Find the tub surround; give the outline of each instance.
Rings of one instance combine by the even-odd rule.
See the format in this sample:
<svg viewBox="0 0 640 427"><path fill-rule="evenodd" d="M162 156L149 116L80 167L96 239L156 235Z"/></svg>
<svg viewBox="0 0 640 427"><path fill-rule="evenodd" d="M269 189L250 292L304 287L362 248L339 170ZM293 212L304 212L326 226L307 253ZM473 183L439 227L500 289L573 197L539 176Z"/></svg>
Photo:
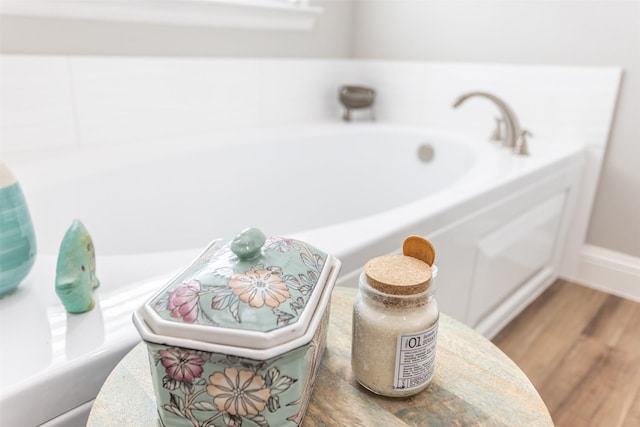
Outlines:
<svg viewBox="0 0 640 427"><path fill-rule="evenodd" d="M322 224L291 236L325 247L343 261L343 276L338 284L348 285L369 257L394 251L402 237L419 231L439 248L439 254L456 253L456 261L441 258L438 297L444 311L491 336L560 274L571 275L579 259L615 103L621 73L619 69L332 60L183 59L2 56L1 64L3 158L20 177L28 202L31 192L43 194L47 187L68 184L69 180L108 173L115 165L128 171L179 155L187 155L277 136L282 125L294 140L335 133L336 129L357 132L362 126L411 125L440 130L431 135L461 135L471 148L472 158L492 157L485 172L472 168L450 191L337 223ZM17 408L42 381L73 388L62 379L84 377L83 372L95 372L77 393L57 394L51 408L75 409L94 397L109 371L138 339L130 320L130 313L174 272L194 258L207 241L219 236L202 236L204 242L159 253L117 253L106 245L93 223L87 222L95 241L102 284L94 310L78 316L68 316L54 294L55 251L45 242L32 272L11 300L1 301L3 314L19 316L21 304L31 301L35 315L33 336L42 336L27 362L38 374L26 379L10 372L3 382L0 414L6 408ZM461 110L450 107L456 97L473 89L495 93L509 104L535 136L529 140L531 157L515 156L487 142L497 111L490 104L469 100ZM342 124L337 90L346 83L376 88L376 125ZM44 411L26 414L28 424L39 424L58 414ZM505 254L514 254L521 260L533 246L535 256L522 268L510 263ZM371 238L371 230L389 227L386 244ZM18 337L2 329L2 342L17 342ZM461 288L446 287L446 271L451 282L463 284ZM88 340L83 338L88 330L102 331ZM60 236L45 235L46 240L59 241ZM102 162L82 162L92 156ZM461 263L473 267L467 270L457 268ZM484 185L481 195L469 198ZM491 292L480 291L486 286L493 286ZM94 359L95 365L81 364Z"/></svg>
<svg viewBox="0 0 640 427"><path fill-rule="evenodd" d="M338 121L343 112L338 100L338 88L348 83L376 88L376 119L381 122L421 126L488 138L493 131L498 110L482 100L471 100L461 109L452 109L451 104L461 94L474 90L490 92L505 100L534 135L528 142L531 148L540 140L556 144L578 143L587 147L587 166L577 210L588 214L577 216L568 237L569 246L560 272L564 277L590 284L627 297L640 299L640 289L633 285L640 273L627 267L627 260L609 252L594 261L593 251L584 247L586 232L616 103L622 70L614 67L582 67L362 60L101 57L4 55L0 57L0 89L3 112L1 126L3 156L8 160L29 160L62 149L75 152L94 145L111 146L151 141L154 145L181 144L184 138L231 131ZM614 272L622 280L602 281L603 271Z"/></svg>
<svg viewBox="0 0 640 427"><path fill-rule="evenodd" d="M580 144L586 147L588 155L585 175L577 210L586 213L575 218L568 237L568 250L560 272L569 279L584 275L582 250L616 103L622 70L614 67L582 67L360 60L294 59L237 59L38 56L0 55L3 116L0 128L6 160L29 160L62 149L77 151L89 146L151 142L155 144L181 144L184 138L228 131L333 122L341 117L342 109L338 101L338 90L344 83L376 88L376 117L379 122L421 126L489 138L499 111L481 100L468 101L463 109L452 109L451 104L461 94L474 90L490 92L504 99L534 134L529 140L530 149L540 140L555 144ZM640 290L636 290L635 297L640 299Z"/></svg>
<svg viewBox="0 0 640 427"><path fill-rule="evenodd" d="M163 139L231 130L337 121L343 113L337 97L339 88L346 84L369 86L376 90L376 117L378 121L460 132L482 138L491 135L497 110L481 100L469 100L462 109L452 109L452 102L463 93L481 89L499 96L513 108L521 122L534 133L531 143L542 140L559 144L578 143L600 148L606 145L621 75L621 69L610 67L525 66L485 64L361 60L291 59L238 59L102 57L3 55L0 60L3 115L1 125L4 153L31 152L35 149L54 149L100 144L111 145L145 140L157 143Z"/></svg>

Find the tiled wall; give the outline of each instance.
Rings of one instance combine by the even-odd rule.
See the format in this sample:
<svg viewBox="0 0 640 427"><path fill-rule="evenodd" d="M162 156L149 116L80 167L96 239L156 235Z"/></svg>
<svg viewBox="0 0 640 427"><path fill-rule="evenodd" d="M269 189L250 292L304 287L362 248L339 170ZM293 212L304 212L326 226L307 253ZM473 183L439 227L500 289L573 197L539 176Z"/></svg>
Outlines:
<svg viewBox="0 0 640 427"><path fill-rule="evenodd" d="M0 133L3 152L18 150L34 150L48 147L73 145L77 143L71 83L68 60L64 58L20 57L3 57L1 63L0 86L1 124Z"/></svg>
<svg viewBox="0 0 640 427"><path fill-rule="evenodd" d="M147 140L261 126L287 125L336 119L341 115L337 100L338 87L350 78L352 68L345 61L305 60L192 59L66 57L28 56L3 56L1 62L1 94L2 110L0 128L3 152L18 152L38 149Z"/></svg>
<svg viewBox="0 0 640 427"><path fill-rule="evenodd" d="M499 110L489 101L481 98L469 99L457 109L452 108L453 101L463 93L474 91L490 92L502 98L517 114L521 127L530 130L534 136L532 140L538 139L556 142L577 142L599 147L606 145L616 100L621 72L618 68L531 66L457 63L371 61L357 61L358 75L365 76L369 83L380 89L379 103L377 116L387 121L399 121L428 127L472 134L482 138L491 136L494 126L494 117L499 116Z"/></svg>
<svg viewBox="0 0 640 427"><path fill-rule="evenodd" d="M29 152L39 149L160 139L238 129L340 120L341 110L336 98L339 86L346 83L369 84L377 89L376 116L378 120L416 125L467 133L483 137L490 134L498 110L486 100L470 100L456 110L450 105L457 96L468 91L481 90L498 94L517 112L522 126L534 133L534 139L580 142L599 147L606 145L620 78L620 70L615 68L586 68L484 65L477 64L309 59L236 59L108 57L22 56L4 55L1 59L0 99L2 107L0 134L3 153Z"/></svg>

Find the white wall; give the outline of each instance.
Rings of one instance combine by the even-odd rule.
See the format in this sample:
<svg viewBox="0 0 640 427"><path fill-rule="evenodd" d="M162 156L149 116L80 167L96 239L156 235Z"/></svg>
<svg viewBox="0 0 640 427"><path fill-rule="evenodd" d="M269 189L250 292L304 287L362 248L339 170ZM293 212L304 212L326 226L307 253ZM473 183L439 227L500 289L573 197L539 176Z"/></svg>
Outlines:
<svg viewBox="0 0 640 427"><path fill-rule="evenodd" d="M552 1L494 1L355 0L354 56L360 58L411 60L484 62L488 63L617 66L625 68L617 112L600 180L587 238L588 244L640 258L640 115L640 1Z"/></svg>

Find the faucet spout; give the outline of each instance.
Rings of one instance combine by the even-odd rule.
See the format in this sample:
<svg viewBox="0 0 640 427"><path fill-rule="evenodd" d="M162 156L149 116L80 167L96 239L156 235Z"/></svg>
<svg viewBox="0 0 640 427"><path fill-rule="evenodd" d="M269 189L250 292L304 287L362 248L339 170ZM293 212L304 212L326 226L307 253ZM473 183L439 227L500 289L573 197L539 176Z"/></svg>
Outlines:
<svg viewBox="0 0 640 427"><path fill-rule="evenodd" d="M504 145L511 148L515 147L517 139L521 132L518 120L514 112L503 100L492 94L485 92L469 92L458 97L453 103L453 107L456 108L469 98L478 96L486 98L494 102L500 110L502 115L502 118L505 124L505 130Z"/></svg>

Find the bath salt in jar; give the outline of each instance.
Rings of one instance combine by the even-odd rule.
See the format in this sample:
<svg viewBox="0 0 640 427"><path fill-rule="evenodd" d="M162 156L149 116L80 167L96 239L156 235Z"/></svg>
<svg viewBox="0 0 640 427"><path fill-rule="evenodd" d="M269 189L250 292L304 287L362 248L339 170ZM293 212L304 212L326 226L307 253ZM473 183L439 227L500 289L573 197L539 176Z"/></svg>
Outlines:
<svg viewBox="0 0 640 427"><path fill-rule="evenodd" d="M413 395L423 390L429 385L434 373L439 312L434 293L433 281L437 271L436 267L412 256L400 255L390 255L374 258L367 263L360 277L359 291L354 303L353 316L352 369L356 379L364 387L377 394L392 397L399 397Z"/></svg>

